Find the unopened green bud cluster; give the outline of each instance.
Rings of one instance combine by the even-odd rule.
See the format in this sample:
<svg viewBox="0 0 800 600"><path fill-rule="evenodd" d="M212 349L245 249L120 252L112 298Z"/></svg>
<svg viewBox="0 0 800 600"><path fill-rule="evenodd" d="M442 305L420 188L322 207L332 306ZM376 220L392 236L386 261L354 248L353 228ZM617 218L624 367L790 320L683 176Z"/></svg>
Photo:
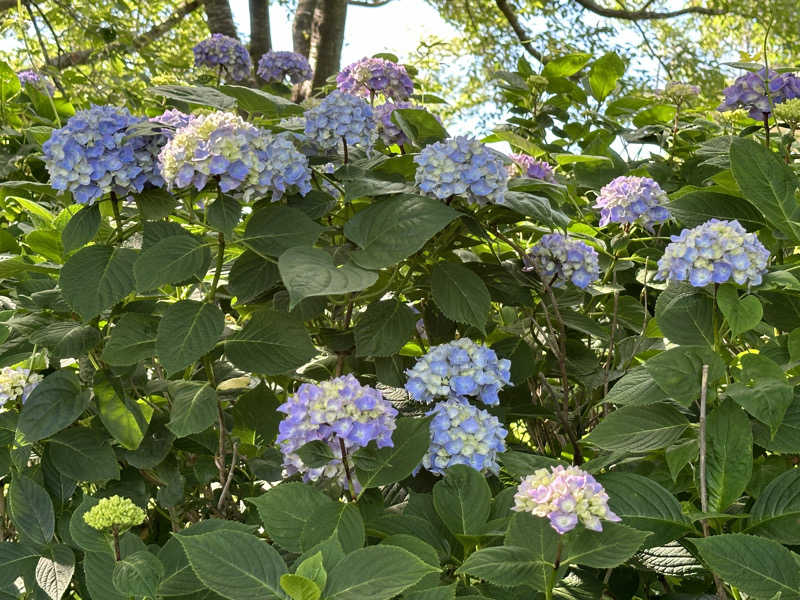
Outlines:
<svg viewBox="0 0 800 600"><path fill-rule="evenodd" d="M110 497L101 499L96 505L84 514L84 521L91 527L97 530L108 530L115 526L120 530L139 525L144 521L146 516L145 512L128 499L115 495Z"/></svg>

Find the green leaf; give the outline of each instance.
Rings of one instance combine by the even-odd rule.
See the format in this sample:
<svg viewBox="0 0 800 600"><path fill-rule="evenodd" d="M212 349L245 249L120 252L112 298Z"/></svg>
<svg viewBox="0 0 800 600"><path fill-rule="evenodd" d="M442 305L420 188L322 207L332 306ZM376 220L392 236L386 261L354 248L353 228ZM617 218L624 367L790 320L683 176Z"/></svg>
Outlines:
<svg viewBox="0 0 800 600"><path fill-rule="evenodd" d="M624 61L614 52L609 52L604 55L593 63L590 69L588 79L592 94L598 101L603 101L616 87L618 81L625 72L626 68Z"/></svg>
<svg viewBox="0 0 800 600"><path fill-rule="evenodd" d="M207 221L210 226L230 238L233 234L233 230L239 222L242 211L242 205L233 197L222 194L208 207L207 216Z"/></svg>
<svg viewBox="0 0 800 600"><path fill-rule="evenodd" d="M491 300L489 292L481 278L462 264L449 262L440 262L434 266L431 278L432 297L437 306L447 318L457 322L472 325L484 332L491 305Z"/></svg>
<svg viewBox="0 0 800 600"><path fill-rule="evenodd" d="M795 198L795 192L798 186L797 178L791 168L769 150L757 143L746 138L736 136L731 139L730 154L731 170L746 199L762 213L770 225L794 240L800 240L800 207Z"/></svg>
<svg viewBox="0 0 800 600"><path fill-rule="evenodd" d="M750 231L758 230L764 226L764 220L760 212L742 198L718 192L699 190L689 192L671 200L668 205L673 217L686 227L695 227L704 223L713 218L724 220L738 220L744 228Z"/></svg>
<svg viewBox="0 0 800 600"><path fill-rule="evenodd" d="M783 473L771 481L763 490L750 511L750 518L746 531L774 539L784 544L795 545L800 544L800 470L792 469Z"/></svg>
<svg viewBox="0 0 800 600"><path fill-rule="evenodd" d="M112 584L117 591L126 596L134 596L138 597L147 596L151 598L156 598L159 583L164 574L164 567L160 560L150 551L142 550L129 555L114 564L112 579Z"/></svg>
<svg viewBox="0 0 800 600"><path fill-rule="evenodd" d="M83 248L70 257L61 270L59 283L65 300L86 322L118 302L134 290L135 282L133 268L138 255L137 250L96 245Z"/></svg>
<svg viewBox="0 0 800 600"><path fill-rule="evenodd" d="M356 213L344 226L344 234L361 248L351 255L351 260L357 265L367 269L379 269L393 265L421 249L427 241L451 222L460 216L459 212L435 199L413 195L401 195L379 201Z"/></svg>
<svg viewBox="0 0 800 600"><path fill-rule="evenodd" d="M320 491L302 483L296 482L290 482L281 484L272 488L260 496L246 499L250 503L256 506L267 534L273 540L287 551L298 553L302 552L300 540L303 529L309 516L322 506L337 504Z"/></svg>
<svg viewBox="0 0 800 600"><path fill-rule="evenodd" d="M112 576L115 565L114 555L107 553L88 552L84 555L83 566L85 577L86 587L92 600L130 600L129 596L123 595L116 591L112 583Z"/></svg>
<svg viewBox="0 0 800 600"><path fill-rule="evenodd" d="M171 194L165 190L160 188L149 188L139 194L134 195L134 199L144 220L157 220L162 219L170 215L173 211L177 203L177 199Z"/></svg>
<svg viewBox="0 0 800 600"><path fill-rule="evenodd" d="M189 594L198 594L207 588L196 577L176 536L172 536L156 555L164 568L164 573L159 584L158 594L162 596L183 596Z"/></svg>
<svg viewBox="0 0 800 600"><path fill-rule="evenodd" d="M65 428L75 421L88 406L91 396L88 391L82 391L82 387L74 369L62 369L49 375L35 387L24 404L17 425L17 429L25 443L32 443L48 437Z"/></svg>
<svg viewBox="0 0 800 600"><path fill-rule="evenodd" d="M101 218L99 203L84 207L73 215L61 233L61 239L65 253L81 247L93 240L99 230Z"/></svg>
<svg viewBox="0 0 800 600"><path fill-rule="evenodd" d="M318 507L310 514L301 532L300 541L301 548L305 551L311 550L321 543L333 537L337 538L346 554L362 547L365 540L365 528L363 520L359 511L355 506L341 503L327 504Z"/></svg>
<svg viewBox="0 0 800 600"><path fill-rule="evenodd" d="M11 584L22 574L33 570L39 558L39 552L21 543L0 541L0 587Z"/></svg>
<svg viewBox="0 0 800 600"><path fill-rule="evenodd" d="M421 148L425 146L445 139L450 137L448 133L439 120L432 114L426 110L420 109L407 108L393 110L390 116L391 120L400 128L414 145Z"/></svg>
<svg viewBox="0 0 800 600"><path fill-rule="evenodd" d="M63 431L49 439L48 450L54 466L68 476L76 481L83 481L92 482L118 478L120 469L113 451L110 446L108 438L93 430L83 427L74 427Z"/></svg>
<svg viewBox="0 0 800 600"><path fill-rule="evenodd" d="M296 450L295 452L307 467L312 468L317 468L325 465L335 458L329 445L325 442L319 440L315 440L305 444Z"/></svg>
<svg viewBox="0 0 800 600"><path fill-rule="evenodd" d="M655 313L656 321L661 332L673 343L685 345L713 346L713 300L707 295L688 285L671 284L660 295L656 303Z"/></svg>
<svg viewBox="0 0 800 600"><path fill-rule="evenodd" d="M558 546L561 541L561 537L550 525L548 519L534 516L528 513L514 513L510 520L505 539L506 547L520 547L526 549L530 554L530 558L533 562L533 566L528 584L535 589L543 590L554 567Z"/></svg>
<svg viewBox="0 0 800 600"><path fill-rule="evenodd" d="M571 53L554 59L547 62L542 70L542 74L545 78L560 77L570 77L582 69L591 59L592 55L588 53Z"/></svg>
<svg viewBox="0 0 800 600"><path fill-rule="evenodd" d="M647 406L626 406L618 409L610 414L595 427L586 440L598 447L607 450L625 450L631 452L645 452L666 447L675 442L690 424L687 420L674 406L664 403L655 403Z"/></svg>
<svg viewBox="0 0 800 600"><path fill-rule="evenodd" d="M451 533L472 536L477 536L482 534L489 517L491 494L488 484L484 476L474 469L465 465L454 465L447 469L445 477L433 486L433 501L435 509L444 524Z"/></svg>
<svg viewBox="0 0 800 600"><path fill-rule="evenodd" d="M699 451L699 443L697 439L683 440L665 449L665 459L673 481L676 481L679 474L686 465L697 459Z"/></svg>
<svg viewBox="0 0 800 600"><path fill-rule="evenodd" d="M167 309L159 324L155 346L160 361L168 373L174 373L183 369L202 357L213 348L224 329L224 314L215 304L190 300L183 300L172 305Z"/></svg>
<svg viewBox="0 0 800 600"><path fill-rule="evenodd" d="M143 292L154 290L164 284L177 284L195 277L202 278L207 271L210 258L210 253L207 247L203 245L194 236L182 234L163 238L141 253L134 266L137 290Z"/></svg>
<svg viewBox="0 0 800 600"><path fill-rule="evenodd" d="M386 300L371 303L359 318L354 331L357 356L368 356L385 357L397 353L414 334L416 330L416 323L419 317L406 305L396 300Z"/></svg>
<svg viewBox="0 0 800 600"><path fill-rule="evenodd" d="M280 579L281 588L287 593L292 600L318 600L321 596L321 589L315 582L300 575L294 574L283 574Z"/></svg>
<svg viewBox="0 0 800 600"><path fill-rule="evenodd" d="M280 585L280 578L286 571L286 566L277 551L264 541L253 535L236 531L222 530L198 535L180 535L178 539L184 550L195 574L206 587L230 600L261 600L280 599L284 597Z"/></svg>
<svg viewBox="0 0 800 600"><path fill-rule="evenodd" d="M682 346L668 350L650 358L645 364L645 368L655 381L662 392L686 407L700 398L703 365L709 365L708 383L712 384L725 375L725 362L714 352L705 346L695 347Z"/></svg>
<svg viewBox="0 0 800 600"><path fill-rule="evenodd" d="M429 565L407 551L398 547L378 545L359 549L347 555L330 571L324 594L325 600L388 600L415 584L427 574L436 572L440 570Z"/></svg>
<svg viewBox="0 0 800 600"><path fill-rule="evenodd" d="M316 350L302 321L296 315L270 310L262 310L255 313L242 330L225 341L225 353L231 362L242 370L269 375L276 375L293 371L304 364L316 355Z"/></svg>
<svg viewBox="0 0 800 600"><path fill-rule="evenodd" d="M407 550L427 563L435 567L440 566L440 560L438 555L436 549L416 536L405 534L393 534L381 540L381 544L397 546Z"/></svg>
<svg viewBox="0 0 800 600"><path fill-rule="evenodd" d="M100 333L95 325L83 325L74 321L58 321L30 334L30 342L45 347L51 350L53 357L58 358L77 358L85 355L100 342Z"/></svg>
<svg viewBox="0 0 800 600"><path fill-rule="evenodd" d="M310 247L314 244L324 228L309 218L305 213L298 209L280 205L272 204L253 212L247 224L243 241L247 247L261 256L270 257L275 257L279 256L289 249L297 246Z"/></svg>
<svg viewBox="0 0 800 600"><path fill-rule="evenodd" d="M261 439L261 443L269 445L275 441L282 415L276 408L282 403L273 392L262 383L254 388L239 396L231 412L234 419L234 436L237 430L253 430Z"/></svg>
<svg viewBox="0 0 800 600"><path fill-rule="evenodd" d="M728 399L709 414L707 426L707 479L710 511L724 512L743 492L751 478L753 461L752 454L753 437L750 422L744 411Z"/></svg>
<svg viewBox="0 0 800 600"><path fill-rule="evenodd" d="M657 383L647 368L648 363L633 368L614 384L605 397L603 401L618 405L645 405L666 400L668 396Z"/></svg>
<svg viewBox="0 0 800 600"><path fill-rule="evenodd" d="M731 335L737 336L756 327L760 323L763 316L763 307L757 296L749 295L739 298L737 288L732 285L723 285L717 291L717 303L731 330Z"/></svg>
<svg viewBox="0 0 800 600"><path fill-rule="evenodd" d="M396 420L396 428L392 435L393 446L378 449L374 442L355 452L352 456L358 480L364 490L387 485L404 479L419 465L430 443L430 433L429 428L432 417L421 418L401 417Z"/></svg>
<svg viewBox="0 0 800 600"><path fill-rule="evenodd" d="M503 587L529 586L541 590L546 586L540 576L540 568L545 568L551 572L553 566L546 566L534 560L532 552L527 548L511 545L506 545L481 549L471 554L463 564L456 570L456 574L466 574Z"/></svg>
<svg viewBox="0 0 800 600"><path fill-rule="evenodd" d="M207 382L183 381L170 383L170 393L173 399L170 415L170 420L167 425L168 429L179 438L204 431L217 420L217 398L215 390Z"/></svg>
<svg viewBox="0 0 800 600"><path fill-rule="evenodd" d="M618 523L603 522L603 531L599 532L582 528L574 530L569 535L565 544L563 560L563 564L577 564L597 568L613 568L623 563L636 553L650 534Z"/></svg>
<svg viewBox="0 0 800 600"><path fill-rule="evenodd" d="M780 594L781 600L795 600L800 597L800 573L796 555L775 541L746 534L725 534L692 540L704 562L726 582L736 587L750 597L768 599Z"/></svg>
<svg viewBox="0 0 800 600"><path fill-rule="evenodd" d="M624 523L638 529L652 534L647 540L647 546L660 546L682 536L691 529L691 523L682 513L680 503L669 491L651 479L631 473L611 472L598 477L598 481L602 484L609 496L609 506L613 512L623 519Z"/></svg>
<svg viewBox="0 0 800 600"><path fill-rule="evenodd" d="M278 263L280 274L290 298L290 311L302 300L309 297L335 295L364 290L374 284L378 277L377 273L365 270L349 262L338 266L334 264L333 257L326 250L309 247L294 247L281 254Z"/></svg>
<svg viewBox="0 0 800 600"><path fill-rule="evenodd" d="M276 264L249 250L245 250L232 264L228 277L228 289L231 294L237 296L239 302L246 302L271 289L280 283L280 275Z"/></svg>
<svg viewBox="0 0 800 600"><path fill-rule="evenodd" d="M136 313L125 313L111 330L110 336L104 347L102 357L105 362L113 366L124 366L136 364L140 361L152 358L155 354L155 344L159 321L158 317Z"/></svg>
<svg viewBox="0 0 800 600"><path fill-rule="evenodd" d="M320 551L304 560L297 566L295 573L314 582L322 589L326 586L327 574L324 564L323 553Z"/></svg>
<svg viewBox="0 0 800 600"><path fill-rule="evenodd" d="M566 466L566 464L556 459L541 455L509 450L497 456L504 470L516 479L520 480L539 469L543 468L547 469L559 465Z"/></svg>
<svg viewBox="0 0 800 600"><path fill-rule="evenodd" d="M749 387L738 383L729 384L725 394L754 417L769 427L771 434L775 434L782 423L787 410L793 401L793 386L785 381L770 379L756 380L753 385Z"/></svg>
<svg viewBox="0 0 800 600"><path fill-rule="evenodd" d="M84 520L84 514L93 508L100 501L92 496L85 495L80 504L73 512L69 521L69 535L72 542L79 548L88 554L101 553L111 554L111 546L109 541L103 533L90 527Z"/></svg>
<svg viewBox="0 0 800 600"><path fill-rule="evenodd" d="M43 487L25 475L19 475L12 478L8 492L8 506L12 522L23 538L40 545L46 545L53 537L55 526L55 518L53 505L50 497Z"/></svg>
<svg viewBox="0 0 800 600"><path fill-rule="evenodd" d="M283 97L271 94L256 88L234 85L222 85L218 89L223 93L238 100L238 107L250 113L258 113L268 118L276 118L303 114L303 107Z"/></svg>
<svg viewBox="0 0 800 600"><path fill-rule="evenodd" d="M123 447L129 450L136 450L141 443L148 426L148 421L139 406L121 394L122 390L115 387L112 374L107 371L97 371L94 375L93 389L101 421L109 432Z"/></svg>
<svg viewBox="0 0 800 600"><path fill-rule="evenodd" d="M511 191L505 193L505 199L504 206L517 213L524 216L530 217L539 222L555 227L566 227L570 222L570 218L563 213L553 208L547 198L530 193L526 193Z"/></svg>

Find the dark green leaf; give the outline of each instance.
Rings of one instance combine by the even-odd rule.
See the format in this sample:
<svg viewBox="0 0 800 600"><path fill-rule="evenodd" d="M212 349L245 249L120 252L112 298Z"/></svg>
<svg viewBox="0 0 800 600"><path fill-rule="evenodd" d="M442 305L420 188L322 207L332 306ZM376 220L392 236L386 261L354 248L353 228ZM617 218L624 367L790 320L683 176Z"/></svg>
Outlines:
<svg viewBox="0 0 800 600"><path fill-rule="evenodd" d="M459 263L443 262L435 265L431 277L431 284L433 300L446 317L457 322L472 325L484 332L491 305L491 299L488 291L482 280L465 266Z"/></svg>
<svg viewBox="0 0 800 600"><path fill-rule="evenodd" d="M307 467L312 468L316 468L324 466L334 459L333 451L327 443L319 440L315 440L307 443L300 447L295 452Z"/></svg>
<svg viewBox="0 0 800 600"><path fill-rule="evenodd" d="M33 390L23 406L17 426L18 431L26 443L32 443L50 436L74 422L88 406L91 396L89 392L81 390L81 384L74 369L62 369L49 375Z"/></svg>
<svg viewBox="0 0 800 600"><path fill-rule="evenodd" d="M364 489L386 485L402 480L409 475L420 463L430 443L429 423L432 417L422 418L400 417L396 423L396 428L392 435L393 446L378 449L373 443L359 450L353 454L353 460L356 470L357 478Z"/></svg>
<svg viewBox="0 0 800 600"><path fill-rule="evenodd" d="M159 583L164 574L164 567L158 558L146 549L129 555L116 563L113 570L112 581L114 588L120 593L128 596L156 598Z"/></svg>
<svg viewBox="0 0 800 600"><path fill-rule="evenodd" d="M526 548L512 545L506 545L481 549L471 554L463 564L457 569L456 573L469 575L503 587L528 586L538 589L544 589L544 585L539 576L540 563L535 560L531 551ZM548 570L552 572L552 566L547 566Z"/></svg>
<svg viewBox="0 0 800 600"><path fill-rule="evenodd" d="M55 526L55 518L53 505L50 497L43 487L25 475L19 475L12 478L8 493L8 506L12 522L23 538L37 544L46 545L53 537Z"/></svg>
<svg viewBox="0 0 800 600"><path fill-rule="evenodd" d="M100 226L100 204L94 204L85 207L75 213L64 228L61 234L61 238L64 249L67 252L77 249L93 240Z"/></svg>
<svg viewBox="0 0 800 600"><path fill-rule="evenodd" d="M236 99L240 108L250 113L257 113L269 118L285 117L303 114L303 107L283 97L271 94L256 88L236 85L223 85L219 88L222 93Z"/></svg>
<svg viewBox="0 0 800 600"><path fill-rule="evenodd" d="M785 544L796 545L800 542L800 470L792 469L783 473L771 481L763 490L750 510L750 519L748 523L748 532L771 538Z"/></svg>
<svg viewBox="0 0 800 600"><path fill-rule="evenodd" d="M489 517L490 509L491 492L484 476L476 470L464 465L452 465L447 471L444 478L435 484L433 490L433 500L436 511L442 521L453 534L459 534L471 536L477 536L482 533Z"/></svg>
<svg viewBox="0 0 800 600"><path fill-rule="evenodd" d="M168 373L176 373L199 359L213 348L224 328L224 314L216 305L192 300L183 300L172 305L167 309L159 324L156 340L156 349L160 361Z"/></svg>
<svg viewBox="0 0 800 600"><path fill-rule="evenodd" d="M655 311L656 321L661 332L673 343L687 345L702 345L713 346L713 300L707 295L688 285L671 285L657 299Z"/></svg>
<svg viewBox="0 0 800 600"><path fill-rule="evenodd" d="M280 205L269 205L254 211L247 224L243 241L247 247L261 256L272 257L278 257L287 250L296 246L311 247L316 241L322 231L323 227L310 219L306 214L298 209Z"/></svg>
<svg viewBox="0 0 800 600"><path fill-rule="evenodd" d="M234 227L238 224L242 210L241 204L235 199L229 196L222 194L208 207L207 216L207 222L213 228L228 237L232 236Z"/></svg>
<svg viewBox="0 0 800 600"><path fill-rule="evenodd" d="M215 390L207 383L188 381L181 381L170 384L170 392L173 398L170 421L166 426L179 438L204 431L217 420L217 398Z"/></svg>
<svg viewBox="0 0 800 600"><path fill-rule="evenodd" d="M85 355L100 342L100 333L95 325L83 325L74 321L60 321L51 324L33 333L29 338L32 343L51 349L54 357L61 358L77 358Z"/></svg>
<svg viewBox="0 0 800 600"><path fill-rule="evenodd" d="M596 568L613 568L628 560L642 545L650 533L637 530L618 523L605 522L601 532L593 531L584 528L574 529L569 537L564 549L563 562L567 564L578 564Z"/></svg>
<svg viewBox="0 0 800 600"><path fill-rule="evenodd" d="M723 512L741 495L751 478L753 461L752 456L752 446L753 440L750 422L745 412L730 400L726 400L708 415L707 434L708 445L707 456L707 473L709 510Z"/></svg>
<svg viewBox="0 0 800 600"><path fill-rule="evenodd" d="M110 336L105 345L102 356L104 361L113 366L123 366L135 364L140 361L152 358L155 354L155 344L159 320L154 316L135 313L125 313L111 330Z"/></svg>
<svg viewBox="0 0 800 600"><path fill-rule="evenodd" d="M732 336L737 336L742 333L753 329L760 323L763 316L763 307L757 296L749 295L739 298L737 289L732 285L723 285L717 291L717 303L730 328Z"/></svg>
<svg viewBox="0 0 800 600"><path fill-rule="evenodd" d="M725 362L714 352L705 346L695 347L681 346L661 353L649 359L644 365L646 370L655 381L662 393L687 406L699 399L701 388L703 365L709 365L708 383L712 384L725 375Z"/></svg>
<svg viewBox="0 0 800 600"><path fill-rule="evenodd" d="M626 406L616 410L599 423L586 439L596 446L606 450L625 450L631 452L645 452L666 447L678 439L689 424L686 418L673 406L663 403L656 403L646 406Z"/></svg>
<svg viewBox="0 0 800 600"><path fill-rule="evenodd" d="M133 291L135 282L133 268L138 255L136 250L96 245L83 248L68 259L61 271L59 282L65 301L87 321L117 303Z"/></svg>
<svg viewBox="0 0 800 600"><path fill-rule="evenodd" d="M391 119L405 134L414 145L421 148L427 145L446 139L449 135L446 130L438 119L426 110L425 109L397 109L391 112Z"/></svg>
<svg viewBox="0 0 800 600"><path fill-rule="evenodd" d="M722 193L702 190L697 190L682 195L669 203L670 210L675 218L686 227L696 227L713 218L724 220L737 220L748 230L753 231L764 227L764 220L759 211L742 198Z"/></svg>
<svg viewBox="0 0 800 600"><path fill-rule="evenodd" d="M319 544L335 535L346 554L364 546L365 537L365 529L363 520L359 511L355 506L341 503L325 504L318 507L308 515L308 519L301 532L300 543L302 550L308 551L314 548Z"/></svg>
<svg viewBox="0 0 800 600"><path fill-rule="evenodd" d="M380 357L389 356L399 351L403 346L415 333L418 316L406 305L396 300L385 300L370 304L367 309L359 318L354 331L357 356L373 356Z"/></svg>
<svg viewBox="0 0 800 600"><path fill-rule="evenodd" d="M202 278L206 273L210 258L210 253L207 247L202 245L197 239L189 235L174 235L160 240L154 245L142 252L134 266L137 290L143 292L156 289L162 285L179 283L195 277Z"/></svg>
<svg viewBox="0 0 800 600"><path fill-rule="evenodd" d="M119 465L109 444L108 438L93 430L78 426L65 430L50 438L48 450L54 465L65 474L76 481L85 481L92 482L119 478Z"/></svg>

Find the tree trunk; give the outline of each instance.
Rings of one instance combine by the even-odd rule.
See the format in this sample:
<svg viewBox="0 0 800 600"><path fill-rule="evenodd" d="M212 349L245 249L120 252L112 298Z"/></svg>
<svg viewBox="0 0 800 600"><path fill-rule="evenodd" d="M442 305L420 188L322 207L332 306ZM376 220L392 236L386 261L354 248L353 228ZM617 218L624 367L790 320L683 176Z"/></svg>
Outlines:
<svg viewBox="0 0 800 600"><path fill-rule="evenodd" d="M312 88L323 86L328 77L339 72L341 53L343 42L348 0L319 0L314 12L311 31L311 60L314 67L314 76L312 82Z"/></svg>
<svg viewBox="0 0 800 600"><path fill-rule="evenodd" d="M298 0L294 18L292 30L293 44L293 51L302 55L308 58L310 53L312 20L318 0Z"/></svg>
<svg viewBox="0 0 800 600"><path fill-rule="evenodd" d="M269 13L269 0L249 0L250 24L250 44L249 51L254 65L256 65L263 54L271 50L270 22Z"/></svg>
<svg viewBox="0 0 800 600"><path fill-rule="evenodd" d="M230 5L228 0L204 0L205 11L207 18L207 22L210 33L220 33L238 40L238 36L233 19Z"/></svg>

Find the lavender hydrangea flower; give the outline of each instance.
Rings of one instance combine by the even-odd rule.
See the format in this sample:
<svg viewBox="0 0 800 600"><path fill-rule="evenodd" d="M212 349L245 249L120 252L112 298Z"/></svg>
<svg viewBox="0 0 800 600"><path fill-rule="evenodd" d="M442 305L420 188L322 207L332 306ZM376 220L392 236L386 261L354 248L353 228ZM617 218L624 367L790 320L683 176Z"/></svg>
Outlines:
<svg viewBox="0 0 800 600"><path fill-rule="evenodd" d="M535 271L547 283L556 287L563 287L567 282L571 282L577 287L583 289L599 278L599 268L597 251L582 241L571 238L560 233L546 234L533 246L528 249L523 271Z"/></svg>
<svg viewBox="0 0 800 600"><path fill-rule="evenodd" d="M43 379L42 375L20 367L16 368L8 367L3 367L0 371L0 406L4 405L5 403L19 399L24 402L33 390Z"/></svg>
<svg viewBox="0 0 800 600"><path fill-rule="evenodd" d="M499 359L494 351L482 344L477 344L469 338L461 338L447 343L431 347L427 353L418 359L414 366L406 371L408 378L405 388L415 400L430 404L437 398L465 399L467 397L476 397L489 406L499 404L498 392L506 385L510 385L510 361L506 359Z"/></svg>
<svg viewBox="0 0 800 600"><path fill-rule="evenodd" d="M207 66L215 69L220 67L235 81L246 80L250 75L252 65L248 50L236 39L222 34L216 33L198 43L193 49L195 66Z"/></svg>
<svg viewBox="0 0 800 600"><path fill-rule="evenodd" d="M90 204L112 191L121 196L141 192L147 183L160 187L163 182L156 165L150 136L127 136L128 127L144 120L131 115L127 109L110 106L94 106L89 109L76 112L61 129L55 130L43 146L44 161L51 177L51 185L55 190L72 192L77 203Z"/></svg>
<svg viewBox="0 0 800 600"><path fill-rule="evenodd" d="M767 268L767 262L770 254L754 233L749 233L736 221L711 220L692 229L685 229L677 236L671 236L671 242L666 248L663 256L658 262L658 270L654 278L662 280L689 281L693 287L702 287L712 282L719 284L724 283L732 279L738 284L759 285Z"/></svg>
<svg viewBox="0 0 800 600"><path fill-rule="evenodd" d="M511 154L510 157L518 166L521 170L524 176L533 179L537 179L551 183L556 183L553 167L545 161L537 159L527 154ZM512 165L509 170L510 176L514 169Z"/></svg>
<svg viewBox="0 0 800 600"><path fill-rule="evenodd" d="M624 224L639 222L647 231L652 231L655 224L662 223L668 220L671 215L666 205L670 199L655 180L645 177L621 176L616 178L601 189L594 207L600 209L601 213L600 226L604 226L612 222Z"/></svg>
<svg viewBox="0 0 800 600"><path fill-rule="evenodd" d="M196 118L195 115L183 113L183 112L176 109L168 109L160 115L149 119L152 122L162 124L168 127L162 130L163 135L171 136L176 131L186 126Z"/></svg>
<svg viewBox="0 0 800 600"><path fill-rule="evenodd" d="M398 412L378 391L368 386L362 386L353 375L349 374L317 384L303 383L294 394L276 410L288 415L280 422L277 442L284 457L283 465L287 476L297 473L302 474L305 481L316 481L322 478L338 480L341 484L345 484L345 470L341 458L341 439L348 455L374 440L379 448L392 446L392 433L396 427L395 418ZM297 449L309 442L318 440L328 443L335 458L322 467L309 468L296 453Z"/></svg>
<svg viewBox="0 0 800 600"><path fill-rule="evenodd" d="M505 439L507 432L497 418L486 411L477 408L465 401L454 399L439 402L427 415L434 415L430 425L431 442L428 450L422 460L422 466L430 472L443 475L449 467L458 464L467 465L479 471L498 473L497 454L505 451Z"/></svg>
<svg viewBox="0 0 800 600"><path fill-rule="evenodd" d="M424 108L411 102L386 102L375 107L374 112L375 118L380 136L385 145L390 146L394 144L399 146L406 144L410 141L403 131L392 120L392 113L398 109L406 109L425 110ZM433 115L437 120L441 121L437 115Z"/></svg>
<svg viewBox="0 0 800 600"><path fill-rule="evenodd" d="M800 97L800 79L794 75L789 73L780 74L773 70L762 69L757 72L749 72L737 78L734 84L724 89L725 100L717 109L721 111L733 110L739 108L746 108L750 117L760 121L770 116L773 105L778 104L786 100Z"/></svg>
<svg viewBox="0 0 800 600"><path fill-rule="evenodd" d="M622 520L608 508L608 496L603 487L589 474L575 466L568 467L556 466L549 471L545 469L539 469L522 480L514 497L515 503L511 510L519 512L527 512L535 516L548 518L553 529L562 535L576 527L579 521L588 529L595 531L602 531L601 519L617 522Z"/></svg>
<svg viewBox="0 0 800 600"><path fill-rule="evenodd" d="M501 157L479 142L471 138L459 136L427 145L413 160L418 166L415 177L416 183L422 192L442 200L454 195L466 193L471 200L481 205L487 203L504 204L508 175Z"/></svg>
<svg viewBox="0 0 800 600"><path fill-rule="evenodd" d="M29 70L18 71L17 76L20 83L23 87L27 85L31 86L46 94L51 96L54 94L55 90L54 86L49 79L34 70Z"/></svg>
<svg viewBox="0 0 800 600"><path fill-rule="evenodd" d="M271 134L248 123L233 113L216 112L192 119L186 126L178 130L172 138L163 148L159 156L159 161L168 189L193 187L201 191L210 179L218 178L220 189L224 192L239 192L246 202L255 195L262 195L272 190L272 200L277 201L289 189L295 186L303 196L311 189L311 176L307 160L285 136Z"/></svg>
<svg viewBox="0 0 800 600"><path fill-rule="evenodd" d="M324 149L332 149L337 147L340 141L344 138L348 146L360 145L368 149L372 147L377 137L377 132L372 107L361 98L335 90L321 101L321 103L305 112L305 135Z"/></svg>
<svg viewBox="0 0 800 600"><path fill-rule="evenodd" d="M283 82L287 76L294 85L312 79L313 73L307 58L301 54L288 51L270 51L261 56L258 63L257 74L264 80L268 82Z"/></svg>
<svg viewBox="0 0 800 600"><path fill-rule="evenodd" d="M338 89L347 93L363 96L373 96L380 93L387 98L395 100L407 100L413 92L413 84L404 66L382 58L364 58L347 66L336 77Z"/></svg>

